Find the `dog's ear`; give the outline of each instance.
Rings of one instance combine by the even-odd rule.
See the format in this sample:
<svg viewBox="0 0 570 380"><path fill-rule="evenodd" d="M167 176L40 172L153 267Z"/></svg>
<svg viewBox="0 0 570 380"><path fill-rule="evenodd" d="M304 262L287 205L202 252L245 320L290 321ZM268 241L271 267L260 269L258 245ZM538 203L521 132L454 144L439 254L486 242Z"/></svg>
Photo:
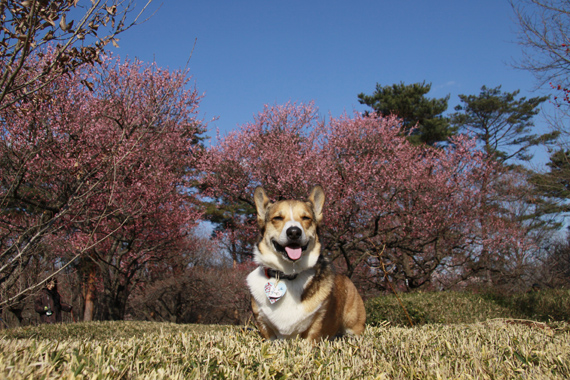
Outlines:
<svg viewBox="0 0 570 380"><path fill-rule="evenodd" d="M312 203L314 211L317 224L321 222L322 218L322 213L323 207L325 200L325 196L323 188L319 184L312 189L310 193L309 200Z"/></svg>
<svg viewBox="0 0 570 380"><path fill-rule="evenodd" d="M264 228L265 224L266 209L270 201L266 194L264 189L260 185L255 189L254 196L254 201L256 206L257 214L257 218L260 228Z"/></svg>

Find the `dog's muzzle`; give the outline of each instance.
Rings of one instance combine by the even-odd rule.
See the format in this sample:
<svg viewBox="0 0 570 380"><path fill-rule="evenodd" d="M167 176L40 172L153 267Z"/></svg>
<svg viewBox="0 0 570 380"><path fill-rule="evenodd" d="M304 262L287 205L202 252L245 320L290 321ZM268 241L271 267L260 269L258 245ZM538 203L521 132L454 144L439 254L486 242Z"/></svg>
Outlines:
<svg viewBox="0 0 570 380"><path fill-rule="evenodd" d="M300 240L302 236L302 231L299 227L293 226L294 227L289 227L286 231L287 238L292 242Z"/></svg>

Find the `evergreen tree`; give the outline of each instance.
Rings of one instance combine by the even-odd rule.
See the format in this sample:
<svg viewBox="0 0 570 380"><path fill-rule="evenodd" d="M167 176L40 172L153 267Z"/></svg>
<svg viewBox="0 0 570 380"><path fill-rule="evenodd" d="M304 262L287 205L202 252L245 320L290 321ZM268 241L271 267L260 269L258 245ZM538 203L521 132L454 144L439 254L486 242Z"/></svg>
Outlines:
<svg viewBox="0 0 570 380"><path fill-rule="evenodd" d="M570 150L559 149L550 155L550 160L547 164L549 170L545 173L536 173L531 176L531 181L535 186L539 194L553 201L549 202L545 201L544 213L557 213L570 211L570 205L568 205L567 200L570 199Z"/></svg>
<svg viewBox="0 0 570 380"><path fill-rule="evenodd" d="M520 89L510 93L501 91L501 86L490 88L483 86L479 95L459 95L462 104L454 108L458 112L451 116L452 124L460 130L474 133L483 144L483 149L489 156L504 162L512 158L527 161L533 158L529 151L530 147L543 143L552 143L558 136L557 132L549 133L540 135L531 133L534 126L533 117L539 113L539 106L549 97L535 97L528 100L524 97L517 99Z"/></svg>
<svg viewBox="0 0 570 380"><path fill-rule="evenodd" d="M469 132L474 134L482 145L483 150L488 157L500 162L504 174L502 180L488 185L496 187L499 194L518 194L516 202L507 203L501 201L504 207L515 208L519 210L517 217L520 221L525 221L530 233L539 236L545 236L548 230L559 227L557 221L545 216L557 213L557 206L550 198L539 191L535 191L536 187L527 186L533 184L535 174L531 171L520 166L509 165L509 160L516 159L527 162L533 158L529 148L537 145L553 143L558 137L559 133L533 134L534 123L533 119L539 112L539 106L549 97L536 97L528 99L524 97L518 97L520 91L508 92L501 91L501 86L490 88L483 86L479 95L459 95L462 104L455 107L456 113L451 116L451 122L461 132ZM509 178L520 178L520 183L516 180L509 180Z"/></svg>
<svg viewBox="0 0 570 380"><path fill-rule="evenodd" d="M456 133L456 129L450 125L449 119L441 115L447 110L449 95L444 98L428 98L424 96L431 90L431 84L427 84L425 82L408 85L402 83L384 87L377 83L375 92L371 95L358 94L359 102L369 106L378 114L385 117L394 114L403 120L404 131L410 133L409 140L416 144L425 143L431 146L444 141Z"/></svg>

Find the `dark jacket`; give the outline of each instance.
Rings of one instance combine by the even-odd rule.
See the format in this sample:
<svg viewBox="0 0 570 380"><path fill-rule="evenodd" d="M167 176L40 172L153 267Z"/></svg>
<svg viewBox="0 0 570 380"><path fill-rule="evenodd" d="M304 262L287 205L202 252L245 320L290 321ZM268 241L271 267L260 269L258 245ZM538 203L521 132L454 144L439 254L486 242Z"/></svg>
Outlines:
<svg viewBox="0 0 570 380"><path fill-rule="evenodd" d="M62 311L71 312L72 308L70 305L61 302L60 296L55 288L51 291L44 287L40 292L35 302L35 311L40 314L40 319L42 323L58 323L62 322Z"/></svg>

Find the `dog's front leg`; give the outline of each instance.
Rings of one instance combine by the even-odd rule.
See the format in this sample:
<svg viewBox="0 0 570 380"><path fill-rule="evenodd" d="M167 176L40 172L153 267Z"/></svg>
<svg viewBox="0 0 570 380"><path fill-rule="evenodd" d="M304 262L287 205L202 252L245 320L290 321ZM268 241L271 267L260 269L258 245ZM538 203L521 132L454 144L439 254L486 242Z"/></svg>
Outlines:
<svg viewBox="0 0 570 380"><path fill-rule="evenodd" d="M327 313L326 312L326 308L321 309L315 315L312 323L310 327L305 331L301 335L301 337L310 341L314 344L319 342L324 339L330 338L335 334L331 334L327 329L326 322Z"/></svg>
<svg viewBox="0 0 570 380"><path fill-rule="evenodd" d="M256 301L252 297L252 309L256 323L261 335L266 339L273 340L277 338L277 336L273 329L266 323L260 315L258 306Z"/></svg>

